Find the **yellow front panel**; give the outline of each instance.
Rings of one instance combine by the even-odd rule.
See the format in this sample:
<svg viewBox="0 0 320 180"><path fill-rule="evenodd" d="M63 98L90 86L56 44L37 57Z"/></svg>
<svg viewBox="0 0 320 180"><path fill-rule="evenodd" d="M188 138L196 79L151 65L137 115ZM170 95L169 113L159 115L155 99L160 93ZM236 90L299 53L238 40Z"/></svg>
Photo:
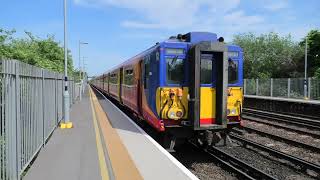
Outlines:
<svg viewBox="0 0 320 180"><path fill-rule="evenodd" d="M180 88L172 87L173 88L167 87L162 87L157 89L156 96L156 106L158 115L164 119L187 119L188 111L188 88L186 87L182 88L182 92L183 94L181 100L181 104L177 94L174 97L172 102L169 96L170 90L176 92ZM216 116L216 92L215 88L209 87L201 87L200 92L200 119L214 119ZM241 110L243 98L242 91L242 87L229 87L228 90L227 108L229 113L228 116L239 116ZM182 118L174 117L168 117L169 112L185 111ZM230 113L232 109L232 114Z"/></svg>
<svg viewBox="0 0 320 180"><path fill-rule="evenodd" d="M215 111L216 107L216 93L215 88L207 87L201 87L200 102L200 119L216 118L216 113ZM227 108L229 113L228 116L239 116L241 110L243 98L242 91L241 87L231 87L229 88L228 89L228 93L229 95L227 101Z"/></svg>
<svg viewBox="0 0 320 180"><path fill-rule="evenodd" d="M229 90L229 94L227 103L227 107L230 112L228 115L229 116L239 116L240 114L243 100L243 96L242 89L241 87L231 87L227 90Z"/></svg>
<svg viewBox="0 0 320 180"><path fill-rule="evenodd" d="M182 95L181 100L177 95L177 90L182 88L172 87L162 87L157 89L156 96L156 106L158 115L163 119L172 119L176 120L181 119L187 119L188 111L188 102L187 98L188 94L188 88L183 86L182 91ZM177 112L179 111L183 112L183 116L180 118L176 116L173 116L169 117L172 112L172 114ZM169 96L170 92L170 90L176 93L172 101Z"/></svg>
<svg viewBox="0 0 320 180"><path fill-rule="evenodd" d="M216 93L214 88L210 87L201 87L200 94L200 119L216 118L215 117L215 110L216 100L215 102L216 97Z"/></svg>

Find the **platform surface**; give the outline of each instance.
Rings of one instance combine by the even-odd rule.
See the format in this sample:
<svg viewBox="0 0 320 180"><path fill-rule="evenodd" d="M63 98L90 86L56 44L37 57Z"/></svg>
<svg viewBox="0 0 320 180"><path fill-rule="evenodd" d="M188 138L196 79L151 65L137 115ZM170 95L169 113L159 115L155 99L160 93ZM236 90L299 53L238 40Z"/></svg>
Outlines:
<svg viewBox="0 0 320 180"><path fill-rule="evenodd" d="M129 153L143 177L146 179L153 179L157 180L170 179L178 180L179 179L197 179L194 175L179 162L169 153L158 144L139 127L127 116L121 111L112 103L108 100L103 97L103 95L97 93L97 96L102 107L107 114L112 125L117 131L122 141L126 147L129 151Z"/></svg>
<svg viewBox="0 0 320 180"><path fill-rule="evenodd" d="M142 130L136 125L130 119L108 100L98 93L94 94L91 90L87 90L83 99L72 107L70 116L75 128L70 129L56 129L46 145L40 152L37 158L23 179L30 180L52 180L57 179L62 180L91 179L89 180L102 179L150 179L154 180L173 179L175 180L198 179Z"/></svg>
<svg viewBox="0 0 320 180"><path fill-rule="evenodd" d="M82 180L90 180L101 179L99 167L95 136L92 120L92 114L90 110L90 100L88 96L85 96L81 101L73 105L70 112L70 116L74 126L72 129L63 129L57 128L53 133L46 146L43 148L23 179L28 180L61 180L66 179L73 180L77 179Z"/></svg>
<svg viewBox="0 0 320 180"><path fill-rule="evenodd" d="M244 98L248 98L261 99L277 101L284 101L298 103L312 104L316 105L320 105L320 100L316 100L302 99L295 98L281 97L262 96L252 95L245 95Z"/></svg>

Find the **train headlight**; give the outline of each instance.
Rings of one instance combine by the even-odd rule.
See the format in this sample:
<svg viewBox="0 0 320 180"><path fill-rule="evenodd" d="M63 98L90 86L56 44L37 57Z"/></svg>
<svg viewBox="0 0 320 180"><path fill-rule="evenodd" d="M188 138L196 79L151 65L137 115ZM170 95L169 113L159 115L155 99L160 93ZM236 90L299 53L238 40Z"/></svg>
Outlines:
<svg viewBox="0 0 320 180"><path fill-rule="evenodd" d="M235 115L236 113L236 109L232 109L231 112L232 115Z"/></svg>
<svg viewBox="0 0 320 180"><path fill-rule="evenodd" d="M182 111L177 111L176 114L177 117L181 118L183 115Z"/></svg>
<svg viewBox="0 0 320 180"><path fill-rule="evenodd" d="M230 109L227 109L227 115L231 114L230 113Z"/></svg>
<svg viewBox="0 0 320 180"><path fill-rule="evenodd" d="M169 114L169 118L173 119L175 116L175 114L172 110Z"/></svg>

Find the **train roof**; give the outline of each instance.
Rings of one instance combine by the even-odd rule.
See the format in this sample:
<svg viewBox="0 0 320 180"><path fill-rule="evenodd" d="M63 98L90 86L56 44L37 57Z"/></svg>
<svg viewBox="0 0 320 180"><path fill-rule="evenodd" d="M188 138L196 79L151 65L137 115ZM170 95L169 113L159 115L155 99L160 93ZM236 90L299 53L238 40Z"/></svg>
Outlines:
<svg viewBox="0 0 320 180"><path fill-rule="evenodd" d="M202 41L210 41L215 42L219 41L221 37L217 39L217 35L216 33L204 32L190 32L184 35L180 34L176 35L178 36L173 36L168 39L163 41L159 43L159 42L155 45L140 53L113 67L102 74L106 74L111 72L123 66L125 66L133 61L138 60L139 57L142 57L155 49L160 46L164 46L167 44L183 44L190 45L198 43ZM241 47L232 44L228 44L228 50L231 51L243 51Z"/></svg>
<svg viewBox="0 0 320 180"><path fill-rule="evenodd" d="M106 74L111 72L117 69L130 63L134 60L140 58L138 57L142 57L155 49L160 45L158 42L157 44L140 53L136 55L133 57L132 57L121 63L120 64L113 67L109 70L108 70L102 74Z"/></svg>

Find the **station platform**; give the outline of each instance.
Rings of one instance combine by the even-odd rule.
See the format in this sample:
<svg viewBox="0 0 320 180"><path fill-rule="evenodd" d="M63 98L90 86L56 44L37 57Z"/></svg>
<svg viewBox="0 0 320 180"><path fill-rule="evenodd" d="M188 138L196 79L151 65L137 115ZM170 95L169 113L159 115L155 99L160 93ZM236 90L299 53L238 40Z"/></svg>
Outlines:
<svg viewBox="0 0 320 180"><path fill-rule="evenodd" d="M250 95L246 95L243 97L248 98L250 98L262 100L270 100L277 101L292 102L296 103L309 104L320 105L320 100L301 99L294 98L282 97L278 97L264 96Z"/></svg>
<svg viewBox="0 0 320 180"><path fill-rule="evenodd" d="M82 100L74 105L71 110L70 116L74 126L72 129L56 129L49 140L46 146L42 149L32 165L23 178L26 180L77 180L81 179L86 180L106 180L110 179L129 180L149 179L155 180L172 179L176 180L199 179L186 168L147 134L119 109L101 94L95 92L88 86Z"/></svg>

